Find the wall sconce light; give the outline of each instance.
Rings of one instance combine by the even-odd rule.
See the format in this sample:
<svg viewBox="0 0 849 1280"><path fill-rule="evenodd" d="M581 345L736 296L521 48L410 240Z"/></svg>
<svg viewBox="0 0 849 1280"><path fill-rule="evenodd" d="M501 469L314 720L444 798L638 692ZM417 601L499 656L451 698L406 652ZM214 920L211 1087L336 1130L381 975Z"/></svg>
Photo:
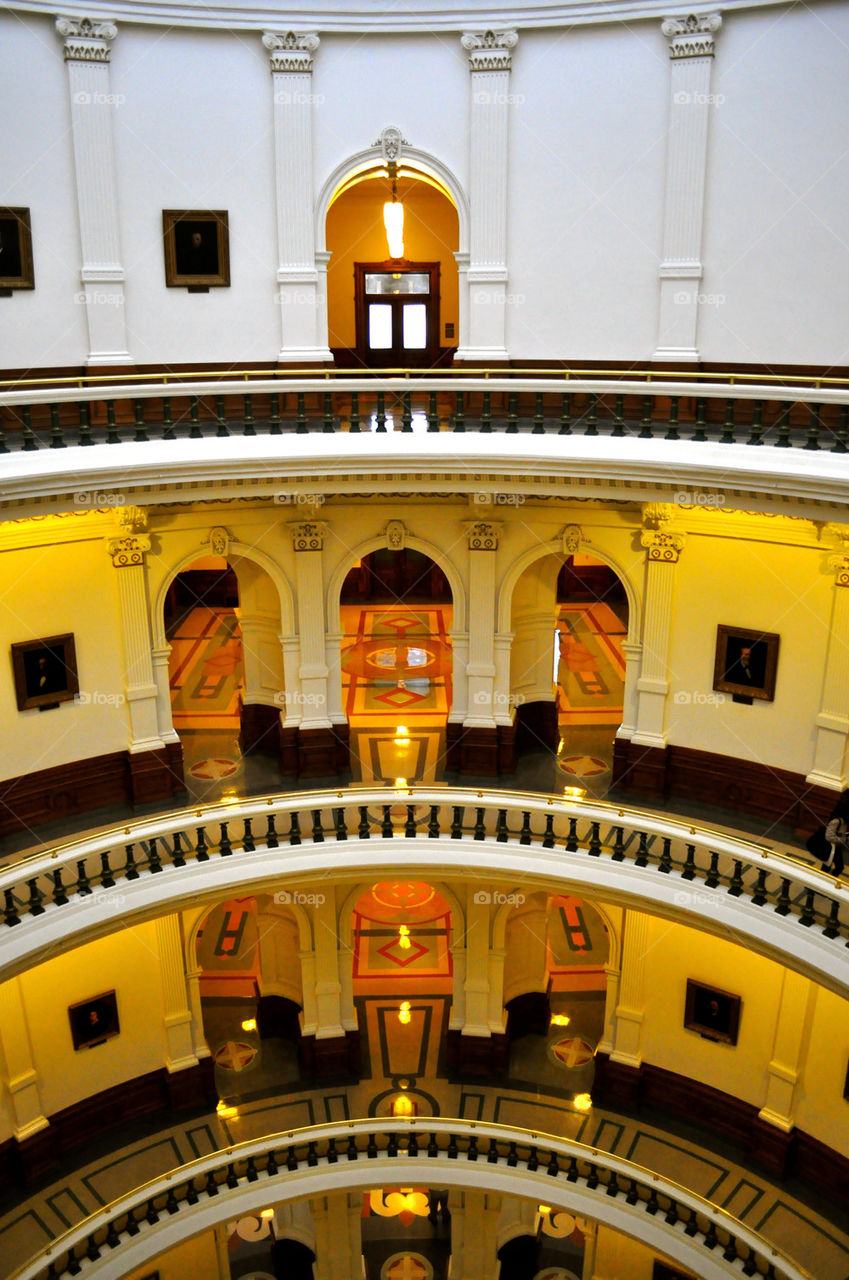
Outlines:
<svg viewBox="0 0 849 1280"><path fill-rule="evenodd" d="M384 204L383 211L384 226L386 231L389 255L393 259L402 259L404 255L403 228L404 222L404 211L403 204L397 200L397 161L387 161L387 174L392 183L392 199Z"/></svg>

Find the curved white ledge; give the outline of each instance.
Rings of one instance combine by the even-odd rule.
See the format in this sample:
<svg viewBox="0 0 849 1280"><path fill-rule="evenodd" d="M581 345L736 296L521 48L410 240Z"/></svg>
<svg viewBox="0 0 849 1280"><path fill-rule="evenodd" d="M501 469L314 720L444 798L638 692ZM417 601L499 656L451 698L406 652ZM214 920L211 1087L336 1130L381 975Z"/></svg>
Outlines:
<svg viewBox="0 0 849 1280"><path fill-rule="evenodd" d="M478 879L484 884L510 884L512 877L558 893L566 888L651 912L724 937L802 973L849 999L849 887L793 858L706 829L603 803L571 803L538 795L442 787L413 789L359 788L254 799L186 811L116 829L25 860L0 872L0 896L16 905L19 923L0 925L0 980L131 923L227 895L235 888L275 892L286 886L331 876L352 879L403 868L446 879ZM244 818L255 822L273 813L278 820L298 813L302 843L292 845L281 831L278 846L269 848L259 832L252 833L253 850L242 848ZM438 806L440 836L404 836L406 806ZM167 841L180 831L186 866L172 866ZM119 864L130 840L140 871L128 880ZM151 871L143 845L155 836L163 870ZM202 823L209 856L199 861L189 847ZM454 839L449 834L455 805L465 808L464 835ZM645 867L636 862L640 832L655 842ZM223 856L218 850L216 830L225 821L234 853ZM370 810L371 837L357 838L359 807ZM112 883L104 888L98 879L102 853L111 858ZM392 806L392 838L381 836L382 806ZM312 813L322 813L324 840L310 838ZM334 838L334 812L343 812L348 838ZM805 925L801 918L806 900L817 904L817 917ZM659 852L666 838L671 860L667 871L659 869ZM527 812L536 831L526 841L518 830ZM35 914L29 914L28 895L33 884L40 895ZM77 869L83 864L91 885L78 892ZM777 894L783 883L788 891L786 911L779 913ZM761 906L754 903L759 873L767 893ZM61 904L55 903L55 874L64 875ZM598 823L599 856L591 854L593 823ZM720 880L715 886L706 883L712 858ZM576 849L567 849L572 819L577 825ZM738 862L742 874L738 892L730 889ZM503 811L512 830L499 832L499 816ZM627 843L616 857L617 827ZM541 844L550 821L553 847ZM474 836L471 824L479 817L482 835Z"/></svg>
<svg viewBox="0 0 849 1280"><path fill-rule="evenodd" d="M455 10L443 3L419 0L415 8L371 8L345 5L344 0L324 0L312 6L286 9L285 27L344 33L460 32L466 28L519 27L524 29L569 26L577 24L638 20L664 16L671 10L666 0L585 0L579 3L533 3L525 5L500 5L489 0L467 0ZM119 0L115 3L90 5L83 0L71 0L61 5L61 13L128 22L195 27L249 29L280 28L281 10L255 3L226 0L204 5L202 9L189 3L163 0ZM22 0L13 7L16 11L55 14L58 8L49 0ZM774 5L778 0L723 0L722 11ZM713 12L717 6L701 3L688 8L688 12Z"/></svg>
<svg viewBox="0 0 849 1280"><path fill-rule="evenodd" d="M793 449L622 438L494 433L375 434L367 432L218 438L68 448L6 455L0 464L0 503L7 516L75 510L74 496L82 492L125 496L127 505L153 506L186 499L186 485L193 500L226 496L273 497L285 482L309 480L322 495L352 491L422 493L424 472L429 492L478 492L489 483L501 492L565 498L572 492L588 497L674 502L683 489L730 493L762 509L823 519L823 507L845 505L849 499L849 456Z"/></svg>
<svg viewBox="0 0 849 1280"><path fill-rule="evenodd" d="M734 1218L684 1188L618 1157L552 1135L459 1120L424 1118L405 1121L358 1120L277 1134L213 1153L145 1185L83 1221L9 1280L40 1280L51 1260L57 1259L61 1277L62 1257L69 1249L95 1239L101 1256L81 1261L86 1276L115 1280L181 1241L231 1218L244 1216L269 1205L345 1189L406 1185L438 1169L439 1186L481 1188L523 1198L540 1198L553 1209L579 1213L636 1238L690 1268L704 1280L718 1280L741 1275L742 1255L735 1246L735 1259L725 1258L724 1241L709 1247L703 1239L712 1226L771 1268L776 1280L811 1280L807 1273ZM217 1193L199 1189L192 1204L185 1199L185 1184L228 1172L229 1184L216 1177ZM121 1229L127 1213L146 1209L156 1200L155 1221L137 1220L136 1235ZM625 1192L633 1183L646 1197L629 1204ZM664 1204L649 1208L649 1195L674 1205L669 1223ZM419 1151L414 1157L402 1144L415 1133ZM498 1160L491 1163L478 1141L498 1150ZM370 1157L363 1146L370 1135L376 1136L376 1151ZM332 1161L327 1156L331 1138L342 1146ZM303 1152L309 1142L314 1144L313 1164L308 1165ZM389 1135L400 1144L396 1156L387 1153ZM514 1142L515 1164L509 1167L505 1147ZM274 1151L277 1169L269 1173L264 1161ZM292 1151L298 1167L286 1167L286 1152ZM112 1243L105 1239L109 1224L118 1229ZM458 1145L453 1157L447 1148L452 1135ZM478 1153L472 1161L467 1154L471 1141ZM438 1149L424 1147L432 1134ZM535 1155L540 1167L532 1167L530 1156ZM357 1153L347 1154L352 1140Z"/></svg>

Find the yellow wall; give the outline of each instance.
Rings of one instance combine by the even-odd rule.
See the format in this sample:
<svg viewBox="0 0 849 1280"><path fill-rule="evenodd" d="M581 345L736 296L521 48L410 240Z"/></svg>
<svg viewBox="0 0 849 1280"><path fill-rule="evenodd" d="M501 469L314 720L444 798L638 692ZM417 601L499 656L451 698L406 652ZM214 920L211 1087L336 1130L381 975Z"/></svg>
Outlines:
<svg viewBox="0 0 849 1280"><path fill-rule="evenodd" d="M0 551L0 651L5 655L0 664L0 701L3 731L0 735L0 777L5 778L127 748L129 735L124 654L119 611L117 574L106 552L103 535L87 540ZM74 634L81 702L64 702L52 711L17 711L10 651L11 644L68 633ZM22 523L17 530L62 539L71 525L72 536L79 537L79 517Z"/></svg>
<svg viewBox="0 0 849 1280"><path fill-rule="evenodd" d="M43 1111L49 1116L79 1100L165 1065L164 1011L155 923L149 921L102 938L29 970L20 978L34 1063L39 1079ZM120 1034L93 1048L74 1050L67 1007L111 990L116 992ZM111 909L105 901L103 911Z"/></svg>
<svg viewBox="0 0 849 1280"><path fill-rule="evenodd" d="M388 251L383 219L383 204L391 195L391 189L385 177L363 181L342 194L330 208L327 218L327 249L333 253L328 266L328 291L329 347L355 348L356 344L354 295L354 262L381 262L387 259ZM407 260L418 262L440 261L440 346L456 346L458 338L458 272L453 255L458 247L458 222L456 210L448 198L425 182L402 179L398 184L398 196L404 203L404 253ZM445 339L445 323L455 323L455 338Z"/></svg>
<svg viewBox="0 0 849 1280"><path fill-rule="evenodd" d="M640 1241L599 1223L597 1229L595 1256L592 1275L594 1280L646 1280L652 1280L654 1263L660 1255ZM675 1264L676 1270L681 1271L680 1264Z"/></svg>
<svg viewBox="0 0 849 1280"><path fill-rule="evenodd" d="M142 1280L154 1271L158 1272L159 1280L218 1280L220 1273L214 1233L211 1229L201 1234L183 1241L166 1252L150 1260L127 1275L123 1280Z"/></svg>
<svg viewBox="0 0 849 1280"><path fill-rule="evenodd" d="M797 1124L799 1128L838 1148L845 1154L849 1154L849 1101L843 1098L849 1060L849 1012L847 1002L826 989L819 987L811 1027L809 1052L802 1078L797 1087Z"/></svg>

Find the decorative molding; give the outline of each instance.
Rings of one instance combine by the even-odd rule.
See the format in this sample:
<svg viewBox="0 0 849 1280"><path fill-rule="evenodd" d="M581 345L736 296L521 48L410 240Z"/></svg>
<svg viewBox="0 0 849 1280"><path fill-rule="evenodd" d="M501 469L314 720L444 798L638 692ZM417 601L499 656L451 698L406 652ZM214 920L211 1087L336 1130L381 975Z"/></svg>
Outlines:
<svg viewBox="0 0 849 1280"><path fill-rule="evenodd" d="M400 159L402 146L410 146L409 140L405 139L402 132L397 126L389 125L383 129L373 145L380 148L382 159L384 164L396 162Z"/></svg>
<svg viewBox="0 0 849 1280"><path fill-rule="evenodd" d="M518 33L514 28L499 31L489 30L482 32L465 32L461 38L461 44L468 54L471 73L483 71L510 70L512 63L512 51L518 43Z"/></svg>
<svg viewBox="0 0 849 1280"><path fill-rule="evenodd" d="M839 587L849 587L849 555L844 554L842 555L836 555L829 558L829 569L835 572L835 585Z"/></svg>
<svg viewBox="0 0 849 1280"><path fill-rule="evenodd" d="M387 547L392 550L403 550L406 546L406 528L403 521L397 520L387 522L385 533L387 541Z"/></svg>
<svg viewBox="0 0 849 1280"><path fill-rule="evenodd" d="M685 542L685 535L655 530L646 530L641 535L641 545L648 551L647 560L673 564L677 563Z"/></svg>
<svg viewBox="0 0 849 1280"><path fill-rule="evenodd" d="M320 38L316 32L298 32L290 31L282 33L267 31L262 34L262 42L270 57L270 69L272 73L310 73L313 68L313 56L320 45Z"/></svg>
<svg viewBox="0 0 849 1280"><path fill-rule="evenodd" d="M715 36L722 26L722 17L718 12L706 14L692 14L666 18L661 25L662 32L669 42L670 58L675 59L702 57L713 57L715 50Z"/></svg>
<svg viewBox="0 0 849 1280"><path fill-rule="evenodd" d="M502 527L502 522L494 521L464 521L467 530L468 546L469 550L497 551L499 535Z"/></svg>
<svg viewBox="0 0 849 1280"><path fill-rule="evenodd" d="M144 565L144 556L151 548L151 540L146 534L128 533L126 535L107 540L107 550L115 568L126 568Z"/></svg>
<svg viewBox="0 0 849 1280"><path fill-rule="evenodd" d="M116 522L123 533L144 533L148 528L148 513L146 509L136 506L126 506L116 509Z"/></svg>
<svg viewBox="0 0 849 1280"><path fill-rule="evenodd" d="M231 539L231 535L228 529L222 526L212 527L202 543L209 546L211 554L225 558L228 556Z"/></svg>
<svg viewBox="0 0 849 1280"><path fill-rule="evenodd" d="M116 38L118 31L117 25L112 21L92 20L87 17L77 18L63 16L56 19L56 30L64 39L64 61L109 62L111 53L110 42Z"/></svg>
<svg viewBox="0 0 849 1280"><path fill-rule="evenodd" d="M573 555L579 550L583 537L582 528L576 524L570 524L565 527L560 536L562 550L563 554L569 555Z"/></svg>
<svg viewBox="0 0 849 1280"><path fill-rule="evenodd" d="M326 521L300 521L291 523L293 538L293 548L295 552L314 551L323 551L324 534L328 526Z"/></svg>

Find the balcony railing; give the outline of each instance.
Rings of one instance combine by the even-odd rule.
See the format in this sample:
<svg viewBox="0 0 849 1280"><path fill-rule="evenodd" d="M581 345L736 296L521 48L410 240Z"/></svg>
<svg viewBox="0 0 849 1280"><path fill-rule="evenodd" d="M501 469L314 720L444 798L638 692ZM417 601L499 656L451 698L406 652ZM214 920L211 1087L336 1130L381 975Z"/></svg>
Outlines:
<svg viewBox="0 0 849 1280"><path fill-rule="evenodd" d="M115 1274L117 1261L123 1275L172 1244L222 1221L295 1198L371 1185L476 1185L522 1196L542 1197L551 1208L576 1209L646 1239L693 1267L704 1280L741 1274L775 1280L810 1280L808 1273L734 1218L702 1198L640 1166L573 1141L504 1126L431 1118L410 1120L358 1120L275 1134L213 1153L145 1185L86 1219L12 1276L9 1280L64 1280L65 1276Z"/></svg>
<svg viewBox="0 0 849 1280"><path fill-rule="evenodd" d="M621 438L793 448L842 454L849 450L849 381L799 378L791 382L762 376L615 371L458 371L433 375L401 370L352 375L338 370L319 374L253 371L198 375L179 374L42 381L0 383L0 453L71 447L262 435L357 433L468 432Z"/></svg>
<svg viewBox="0 0 849 1280"><path fill-rule="evenodd" d="M491 882L503 854L503 875L590 882L620 901L632 896L662 912L714 927L722 923L785 955L786 964L805 967L844 995L849 985L849 887L796 858L704 828L612 804L497 790L426 786L409 788L368 787L274 795L178 811L61 845L5 868L0 875L5 930L0 931L0 976L23 967L45 947L55 950L77 945L85 931L117 927L120 917L140 910L153 915L159 900L171 905L196 893L222 892L229 858L241 885L286 877L293 883L344 862L428 862Z"/></svg>

